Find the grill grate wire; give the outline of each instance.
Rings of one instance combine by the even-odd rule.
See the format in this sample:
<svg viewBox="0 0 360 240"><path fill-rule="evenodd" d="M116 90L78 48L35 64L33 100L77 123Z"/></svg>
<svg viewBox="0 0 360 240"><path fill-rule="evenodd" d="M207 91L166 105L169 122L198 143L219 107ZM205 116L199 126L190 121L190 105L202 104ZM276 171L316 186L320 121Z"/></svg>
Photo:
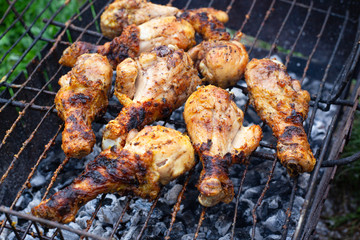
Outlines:
<svg viewBox="0 0 360 240"><path fill-rule="evenodd" d="M41 88L28 86L37 71L45 67L46 61L59 45L69 46L72 41L66 42L61 40L67 31L72 31L80 33L76 40L81 40L85 34L97 38L96 43L98 44L102 41L107 39L100 34L89 29L98 23L103 7L85 27L79 27L72 23L96 3L96 0L86 2L81 11L64 24L54 21L55 17L66 7L66 2L61 6L46 23L44 30L35 38L30 30L34 25L36 20L28 27L22 18L28 8L34 1L30 2L20 14L15 9L16 0L14 0L9 6L0 22L1 24L11 11L15 13L19 22L24 26L25 31L18 41L1 57L1 62L6 58L18 42L27 34L34 39L32 43L6 75L5 80L9 78L14 70L39 40L55 44L21 85L6 81L1 84L7 89L16 89L15 93L10 99L2 98L3 93L1 93L0 103L1 103L0 113L10 106L16 106L23 109L6 133L0 145L0 149L6 144L9 137L25 114L29 112L28 109L32 109L45 112L39 123L17 153L0 181L0 187L5 180L22 152L32 140L34 136L43 123L54 110L54 106L44 106L35 104L36 99L42 94L55 95L54 91L45 90L63 71L63 67L59 66L57 70ZM317 50L330 16L342 18L343 22L341 30L322 78L317 94L311 98L313 111L308 121L307 133L310 140L314 121L318 109L323 110L329 110L330 105L346 106L351 107L355 111L358 107L357 99L358 93L353 95L350 100L339 99L344 89L349 87L350 77L355 68L360 52L355 40L354 47L337 79L341 86L336 90L337 83L333 85L329 98L322 98L323 91L333 60L343 38L346 25L354 20L349 19L349 12L346 12L345 16L332 12L332 5L326 11L313 7L313 1L308 5L296 1L278 0L273 0L270 5L256 33L255 38L249 49L249 55L254 50L264 27L271 15L277 2L282 2L291 4L288 12L279 29L268 53L268 57L275 51L278 40L295 6L308 9L300 30L289 52L286 56L286 66L290 61L299 40L311 15L314 11L326 14L316 41L307 60L301 80L305 79L314 55ZM9 209L1 207L0 211L5 213L7 219L1 225L0 234L5 227L13 230L17 239L24 239L31 230L31 225L35 225L36 233L32 233L41 239L53 239L57 236L63 240L61 229L77 233L68 227L30 216L22 216L31 221L25 230L18 226L13 226L10 215L18 216L22 215L12 210L24 190L32 177L35 170L50 148L63 126L61 123L56 133L49 141ZM340 112L339 108L329 127L323 145L319 154L318 162L314 171L311 175L311 183L307 192L305 201L294 237L295 239L302 238L304 233L303 229L308 225L306 219L314 210L311 201L315 191L316 183L321 165L326 156L328 149ZM269 187L277 160L275 155L257 152L252 157L261 157L273 161L265 186L252 211L253 219L252 237L254 240L257 217L256 209L261 206L262 200ZM286 218L283 228L282 238L286 240L288 227L293 205L295 193L297 189L297 178L292 181L292 189ZM191 175L189 174L183 185L181 192L173 209L172 220L165 236L169 237L182 199ZM62 28L56 40L44 39L42 35L50 24ZM244 181L248 170L247 165L243 172L243 176L236 197L236 205L232 229L232 240L234 237L238 203ZM58 228L51 238L47 237L40 232L37 226L37 222L54 226ZM103 194L94 213L85 231L76 231L80 235L86 237L95 237L91 234L87 233L106 196ZM37 93L28 103L14 99L25 90ZM53 177L43 198L47 196L48 191L54 183L59 172L69 159L65 158L54 173ZM153 203L150 211L137 239L141 239L151 215L161 194L157 198ZM254 0L251 5L245 18L239 30L243 30L250 18L257 1ZM115 234L129 205L131 198L128 198L127 203L115 226L111 236ZM205 217L207 208L203 209L199 217L199 221L195 235L195 240ZM226 10L229 14L236 0L231 0ZM271 149L276 149L273 145L262 143L261 146ZM50 0L41 13L35 18L38 19L49 6L51 2ZM184 9L188 8L193 1L189 0L185 5ZM240 88L245 95L246 89L239 85L234 88ZM1 35L0 39L11 29L12 25ZM207 6L211 7L214 1L210 1ZM359 40L359 30L355 38ZM172 121L166 120L163 125ZM247 104L243 113L247 112ZM320 103L326 103L325 108ZM175 2L170 0L168 4ZM20 232L24 234L20 238Z"/></svg>

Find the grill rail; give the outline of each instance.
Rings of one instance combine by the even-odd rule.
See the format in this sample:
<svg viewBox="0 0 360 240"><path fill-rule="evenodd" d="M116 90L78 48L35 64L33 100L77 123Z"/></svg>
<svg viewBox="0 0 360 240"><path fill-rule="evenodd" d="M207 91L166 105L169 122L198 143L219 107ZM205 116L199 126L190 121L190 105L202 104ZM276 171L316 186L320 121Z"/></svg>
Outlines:
<svg viewBox="0 0 360 240"><path fill-rule="evenodd" d="M248 26L264 3L261 1L253 0L244 15L239 29L246 34L255 33L251 43L247 47L250 57L269 57L276 51L284 56L286 67L292 62L300 41L310 24L314 24L313 15L324 15L320 30L314 33L316 41L307 48L311 50L306 60L301 79L302 84L309 77L308 71L318 63L313 58L321 49L321 43L325 43L324 36L329 30L329 21L342 21L339 25L340 31L330 53L328 60L324 65L325 69L319 78L321 82L316 92L311 95L311 113L306 123L306 131L310 140L317 111L329 111L332 106L336 106L336 112L329 125L321 147L315 153L318 163L313 171L294 236L288 236L288 229L298 183L297 177L291 181L291 193L285 221L283 226L282 239L289 237L296 239L309 238L316 226L323 200L326 196L330 181L336 170L336 166L354 161L360 157L360 153L344 159L337 160L349 133L354 113L360 109L358 104L360 76L356 76L354 87L351 80L354 75L360 54L360 18L356 18L351 10L352 4L359 5L356 1L349 1L345 12L334 11L336 2L325 8L316 5L313 1L287 0L274 0L266 2L265 13L258 19L259 23L258 27L251 31ZM11 126L7 129L0 129L5 134L1 138L0 151L20 148L11 155L11 161L6 167L0 181L0 192L14 171L20 171L16 168L19 161L26 161L23 156L35 142L36 137L41 134L39 129L44 128L49 123L58 126L55 131L44 139L45 145L44 149L40 150L31 170L13 200L6 204L9 208L1 206L0 210L7 218L1 223L0 235L5 228L13 230L16 239L24 239L28 234L43 239L52 239L56 237L63 239L62 230L73 232L82 238L105 239L88 232L96 216L104 201L106 194L102 195L85 230L77 230L65 225L24 214L13 210L24 190L28 187L35 171L53 145L63 126L52 113L57 113L52 102L58 87L53 81L68 71L61 65L49 66L49 62L57 60L63 49L75 41L86 39L98 44L108 40L99 31L99 18L104 9L111 1L104 3L97 0L87 0L77 13L65 23L60 23L54 20L70 2L66 0L52 15L49 19L43 19L45 26L36 37L32 31L35 24L49 8L53 1L50 1L28 27L23 18L29 8L36 0L30 1L20 14L16 8L18 0L7 1L9 5L0 21L1 25L12 12L17 18L0 36L0 40L19 22L24 28L24 32L1 57L0 64L11 54L16 45L27 35L33 40L31 44L1 80L0 105L0 116L5 117L10 112L18 114L15 119L9 120ZM270 185L277 161L276 155L259 150L255 152L250 158L261 158L272 162L267 181L252 211L253 223L251 238L255 240L255 232L257 221L257 209L261 208L263 199ZM285 30L289 31L289 19L295 18L294 11L306 10L293 43L286 53L278 51ZM339 70L336 78L329 79L334 67L334 62L348 36L348 25L356 26L356 35L351 43L350 52L345 55L346 62ZM259 43L269 35L263 34L269 22L274 21L272 17L280 6L286 6L287 10L276 33L267 42L271 43L268 49L259 49ZM203 6L220 6L231 15L237 3L240 7L240 1L230 0L226 4L219 1L188 1L184 4L179 1L170 0L168 4L185 8ZM27 66L27 74L21 73L15 77L11 76L32 48L41 42L49 43L42 51L40 59L36 58ZM38 124L26 134L28 137L20 144L15 144L13 139L22 128L23 121L35 112L39 117ZM172 212L171 219L165 238L169 239L178 212L192 174L191 171L186 178ZM231 236L234 240L238 207L243 185L249 170L247 164L242 173L242 178L237 190ZM55 171L43 197L45 199L69 159L65 158ZM152 205L145 222L136 238L140 240L161 195L161 192ZM128 197L124 208L112 231L110 239L114 236L128 208L132 198ZM39 231L38 223L57 228L52 237L48 237ZM42 37L50 25L60 28L55 40ZM208 209L203 207L200 215L194 239L197 237ZM15 216L28 221L27 227L14 226L10 216ZM274 145L262 142L261 147L271 150L277 149ZM247 94L246 88L239 83L236 88ZM332 81L333 85L330 90L325 91L327 83ZM86 16L92 16L91 21L80 21ZM109 120L104 118L98 121L103 124ZM169 119L164 121L163 125L173 122ZM31 225L35 226L36 232L31 232ZM321 167L327 167L321 175L320 171ZM244 110L245 116L248 109L248 102ZM34 82L42 78L40 85ZM180 125L184 123L175 122Z"/></svg>

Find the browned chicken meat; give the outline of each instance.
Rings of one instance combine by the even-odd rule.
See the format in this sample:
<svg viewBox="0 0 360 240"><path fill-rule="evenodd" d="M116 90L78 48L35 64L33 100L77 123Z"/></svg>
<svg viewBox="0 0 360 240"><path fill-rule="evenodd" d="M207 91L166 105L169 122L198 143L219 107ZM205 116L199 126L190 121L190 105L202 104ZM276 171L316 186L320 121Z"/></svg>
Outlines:
<svg viewBox="0 0 360 240"><path fill-rule="evenodd" d="M59 62L60 64L71 67L75 64L77 58L84 53L97 53L105 56L108 58L114 69L120 62L129 57L134 58L143 52L148 51L155 47L168 44L175 45L180 48L187 50L195 44L195 32L192 26L186 21L172 16L153 19L145 23L138 26L132 25L126 27L121 36L115 38L110 42L108 42L103 45L95 45L90 43L78 41L74 43L65 50Z"/></svg>
<svg viewBox="0 0 360 240"><path fill-rule="evenodd" d="M231 36L226 30L224 23L228 21L228 16L225 12L211 8L201 8L199 9L187 10L179 14L180 18L187 20L194 28L196 32L200 34L204 40L230 40Z"/></svg>
<svg viewBox="0 0 360 240"><path fill-rule="evenodd" d="M102 193L107 193L132 194L143 198L154 199L159 193L161 184L165 185L170 181L178 177L191 169L195 164L193 148L188 137L175 130L160 126L149 126L140 131L121 151L114 148L103 151L94 161L89 163L82 175L75 179L71 185L58 192L32 209L32 214L36 216L64 223L73 221L79 208Z"/></svg>
<svg viewBox="0 0 360 240"><path fill-rule="evenodd" d="M108 103L108 95L111 83L113 73L112 68L106 57L96 54L83 54L77 61L73 69L65 75L60 78L59 83L61 87L55 98L55 102L58 113L65 123L65 128L62 134L62 148L68 157L81 158L90 153L96 141L95 136L92 130L91 125L92 121L97 117L105 113Z"/></svg>
<svg viewBox="0 0 360 240"><path fill-rule="evenodd" d="M277 145L277 155L281 162L287 169L290 175L293 176L303 172L308 172L312 171L316 162L307 139L303 126L303 122L307 117L309 106L310 96L308 92L301 89L301 85L299 81L291 78L287 72L285 66L277 61L269 59L253 59L247 66L245 74L245 79L248 86L250 100L261 119L267 123L272 129L275 136L278 140Z"/></svg>
<svg viewBox="0 0 360 240"><path fill-rule="evenodd" d="M116 0L109 5L101 16L100 24L103 35L110 38L114 38L120 35L125 28L131 24L138 25L142 24L152 19L159 17L171 16L175 16L179 10L175 7L167 6L156 4L151 3L146 0Z"/></svg>
<svg viewBox="0 0 360 240"><path fill-rule="evenodd" d="M97 45L90 43L86 42L78 41L74 43L69 47L65 49L59 61L60 64L70 67L73 67L77 60L82 54L89 53L97 53L101 55L106 56L114 69L116 68L117 64L123 60L128 57L134 57L138 55L139 51L140 38L139 35L139 28L133 25L127 27L121 36L115 38L110 42L108 42L103 45Z"/></svg>
<svg viewBox="0 0 360 240"><path fill-rule="evenodd" d="M237 85L236 84L244 74L246 66L249 60L248 58L248 54L243 44L239 42L242 34L240 32L235 39L230 41L216 40L203 41L198 45L189 50L189 54L195 63L195 66L203 77L202 81L224 88L226 88Z"/></svg>
<svg viewBox="0 0 360 240"><path fill-rule="evenodd" d="M249 155L257 148L262 137L262 130L258 125L254 125L247 127L242 126L244 114L236 105L231 96L227 91L217 87L211 85L202 87L192 94L186 102L184 112L184 118L186 126L194 147L199 156L203 166L198 185L200 193L198 200L204 206L209 207L215 205L221 201L227 203L231 202L234 196L234 192L233 185L228 175L228 169L232 164L244 162Z"/></svg>
<svg viewBox="0 0 360 240"><path fill-rule="evenodd" d="M127 59L117 66L117 76L115 90L115 94L124 107L116 118L108 123L103 135L103 149L107 149L115 145L119 148L124 145L129 134L132 129L140 129L146 125L169 116L174 110L181 106L201 82L196 71L193 67L193 62L187 53L175 46L170 45L157 47L150 52L142 53L138 59Z"/></svg>
<svg viewBox="0 0 360 240"><path fill-rule="evenodd" d="M104 12L101 16L101 29L104 36L111 38L119 36L126 27L132 24L139 25L149 21L155 18L169 16L178 16L185 19L191 23L197 32L201 34L204 39L230 40L230 36L227 32L223 24L228 21L228 16L225 12L211 8L204 8L182 11L174 7L154 4L145 0L116 0L106 8Z"/></svg>

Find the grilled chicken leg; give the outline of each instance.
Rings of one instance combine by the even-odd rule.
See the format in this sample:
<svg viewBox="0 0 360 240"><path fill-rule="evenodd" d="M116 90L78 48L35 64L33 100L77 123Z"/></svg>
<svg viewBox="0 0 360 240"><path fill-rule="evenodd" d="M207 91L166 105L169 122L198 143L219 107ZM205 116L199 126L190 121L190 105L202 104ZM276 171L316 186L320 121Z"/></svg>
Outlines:
<svg viewBox="0 0 360 240"><path fill-rule="evenodd" d="M170 44L186 50L193 46L195 43L195 32L192 26L186 21L172 16L153 19L139 26L131 25L125 28L121 36L115 38L110 42L108 42L103 45L95 45L90 43L78 41L74 43L64 51L59 63L66 66L72 67L75 63L77 58L84 53L98 53L107 57L112 65L114 69L120 62L129 57L133 58L146 51L148 51L157 46L166 45Z"/></svg>
<svg viewBox="0 0 360 240"><path fill-rule="evenodd" d="M75 179L71 185L58 192L32 209L32 214L36 216L64 223L68 223L74 220L77 212L79 208L102 193L134 194L143 198L154 199L159 193L161 184L165 185L170 181L178 177L191 169L195 164L193 148L188 137L175 130L160 126L149 126L140 131L121 151L114 148L103 151L95 160L87 165L85 170L82 175Z"/></svg>
<svg viewBox="0 0 360 240"><path fill-rule="evenodd" d="M96 54L83 54L78 60L72 70L60 78L59 83L61 87L56 95L55 102L58 113L65 123L65 128L62 134L62 148L68 157L81 158L87 155L91 152L96 140L93 132L91 128L92 121L97 117L105 113L108 103L108 95L111 84L113 71L106 57Z"/></svg>
<svg viewBox="0 0 360 240"><path fill-rule="evenodd" d="M231 36L227 33L223 23L228 22L228 16L225 12L211 8L204 8L182 11L174 7L154 4L145 0L116 0L107 7L101 17L101 28L103 35L110 38L114 38L120 35L125 28L130 25L133 24L137 26L149 21L152 19L160 17L177 16L187 20L195 29L205 39L229 40Z"/></svg>
<svg viewBox="0 0 360 240"><path fill-rule="evenodd" d="M203 165L203 169L201 173L198 188L200 192L199 201L202 205L207 207L212 206L221 201L227 203L231 202L234 196L233 185L228 175L228 169L231 164L244 162L246 158L257 148L262 137L262 130L258 125L254 125L247 127L242 126L244 114L236 105L231 96L227 91L217 87L211 85L202 87L192 94L186 102L184 112L184 118L188 133L192 141L193 145L201 160Z"/></svg>
<svg viewBox="0 0 360 240"><path fill-rule="evenodd" d="M247 66L245 74L245 79L247 83L251 102L261 119L267 123L272 129L275 136L278 140L277 145L277 155L281 162L287 169L290 175L294 176L300 173L312 171L316 162L309 145L306 134L303 127L303 122L307 117L309 106L310 96L308 92L301 89L300 82L291 78L287 72L284 65L274 60L266 59L253 59Z"/></svg>
<svg viewBox="0 0 360 240"><path fill-rule="evenodd" d="M132 129L140 129L146 125L166 117L183 104L191 93L194 91L201 81L192 65L193 63L188 54L174 46L169 45L157 47L150 52L141 54L139 58L135 59L127 59L117 66L117 77L115 89L115 94L124 107L116 118L108 123L103 135L103 149L107 149L115 145L119 148L124 146L127 137Z"/></svg>
<svg viewBox="0 0 360 240"><path fill-rule="evenodd" d="M194 62L196 67L203 77L202 81L224 88L226 88L237 85L236 84L244 74L246 66L248 62L248 54L243 44L239 43L242 33L239 33L232 41L214 40L204 41L199 44L188 51L190 56Z"/></svg>

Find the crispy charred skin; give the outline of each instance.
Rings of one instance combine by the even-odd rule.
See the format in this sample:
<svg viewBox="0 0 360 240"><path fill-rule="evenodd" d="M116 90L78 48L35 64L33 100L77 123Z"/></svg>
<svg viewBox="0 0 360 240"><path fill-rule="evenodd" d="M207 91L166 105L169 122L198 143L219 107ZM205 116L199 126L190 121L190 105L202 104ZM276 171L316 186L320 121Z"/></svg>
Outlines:
<svg viewBox="0 0 360 240"><path fill-rule="evenodd" d="M217 87L211 85L202 87L192 94L186 102L184 112L184 118L188 133L192 141L194 147L202 162L203 166L198 185L199 195L199 202L203 205L209 207L221 202L230 203L234 196L233 184L229 178L228 168L233 164L245 162L247 157L257 148L262 137L262 132L260 126L254 125L247 127L242 126L243 118L243 113L235 104L231 96L227 91Z"/></svg>
<svg viewBox="0 0 360 240"><path fill-rule="evenodd" d="M208 141L208 143L203 143L200 148L195 146L196 151L198 152L203 166L203 170L201 172L198 185L198 190L200 191L199 200L202 205L210 207L216 204L220 201L226 203L230 203L234 196L234 190L232 181L229 178L229 168L232 164L232 156L229 152L223 156L219 155L212 155L209 151L211 145L211 141ZM246 159L242 151L236 158L238 163L244 163Z"/></svg>
<svg viewBox="0 0 360 240"><path fill-rule="evenodd" d="M266 122L272 129L275 136L278 140L277 145L277 155L281 162L287 169L291 176L295 176L303 172L308 172L312 171L316 162L307 139L303 126L303 122L307 117L309 106L310 96L308 92L301 89L300 82L291 78L288 74L284 65L278 62L268 59L253 59L247 66L245 77L248 87L251 102L262 120Z"/></svg>
<svg viewBox="0 0 360 240"><path fill-rule="evenodd" d="M61 87L55 98L55 102L59 117L65 121L65 127L62 136L62 148L68 157L81 158L87 155L91 152L96 140L93 132L91 126L92 121L105 113L108 103L108 93L111 85L112 73L112 69L106 57L101 56L97 54L85 54L79 58L74 68L64 76L60 78L59 83Z"/></svg>
<svg viewBox="0 0 360 240"><path fill-rule="evenodd" d="M239 41L241 37L242 33L238 33L235 40L228 41L218 40L211 40L202 42L188 51L188 52L195 64L195 66L201 74L203 78L203 82L212 84L219 87L226 88L237 85L236 84L244 74L246 66L249 60L246 48Z"/></svg>
<svg viewBox="0 0 360 240"><path fill-rule="evenodd" d="M188 10L183 12L179 16L189 22L194 28L196 32L200 34L203 38L203 40L230 40L231 36L226 30L224 24L220 20L226 22L228 18L226 13L221 11L209 8L199 8L201 9Z"/></svg>
<svg viewBox="0 0 360 240"><path fill-rule="evenodd" d="M119 153L110 149L101 153L94 161L87 165L83 174L79 177L75 179L71 185L53 195L48 199L42 202L36 207L32 209L32 214L36 216L64 223L68 223L74 221L76 214L80 207L84 205L89 201L95 198L101 193L117 192L123 194L132 193L143 198L147 198L152 199L156 197L160 189L160 185L158 181L159 177L152 174L150 170L152 158L151 152L142 155L134 154L128 151L123 150Z"/></svg>
<svg viewBox="0 0 360 240"><path fill-rule="evenodd" d="M193 67L193 63L188 54L174 46L169 45L155 48L150 52L144 53L135 59L127 59L117 67L117 76L115 90L115 94L124 106L117 118L108 123L103 135L103 149L109 148L115 145L120 149L124 145L129 133L133 128L139 130L146 125L158 120L166 118L176 109L182 105L190 94L194 91L201 81L198 76L196 71Z"/></svg>
<svg viewBox="0 0 360 240"><path fill-rule="evenodd" d="M32 209L32 213L36 216L64 223L73 221L79 208L102 193L111 193L116 192L122 195L127 194L135 195L143 198L154 199L158 194L160 190L160 184L164 185L188 171L195 165L194 150L188 137L173 129L160 126L148 126L136 135L124 148L120 150L115 147L104 151L92 162L87 165L82 175L75 179L72 184L41 203L36 207Z"/></svg>
<svg viewBox="0 0 360 240"><path fill-rule="evenodd" d="M127 137L131 130L141 130L144 126L149 124L157 120L163 119L170 116L174 107L170 104L165 101L157 101L151 100L144 102L135 102L128 106L123 108L117 117L117 118L111 121L106 125L106 129L104 133L104 139L114 140L116 143L110 145L124 146L126 142ZM103 148L105 149L109 147L104 147L106 142L103 142Z"/></svg>
<svg viewBox="0 0 360 240"><path fill-rule="evenodd" d="M115 69L117 65L125 59L129 57L134 57L138 55L140 42L139 37L139 31L138 27L134 25L131 25L125 28L121 36L115 38L110 42L108 42L103 45L95 45L90 43L84 42L79 41L74 43L64 51L59 63L69 67L73 67L78 57L86 53L97 53L107 57L111 65Z"/></svg>

